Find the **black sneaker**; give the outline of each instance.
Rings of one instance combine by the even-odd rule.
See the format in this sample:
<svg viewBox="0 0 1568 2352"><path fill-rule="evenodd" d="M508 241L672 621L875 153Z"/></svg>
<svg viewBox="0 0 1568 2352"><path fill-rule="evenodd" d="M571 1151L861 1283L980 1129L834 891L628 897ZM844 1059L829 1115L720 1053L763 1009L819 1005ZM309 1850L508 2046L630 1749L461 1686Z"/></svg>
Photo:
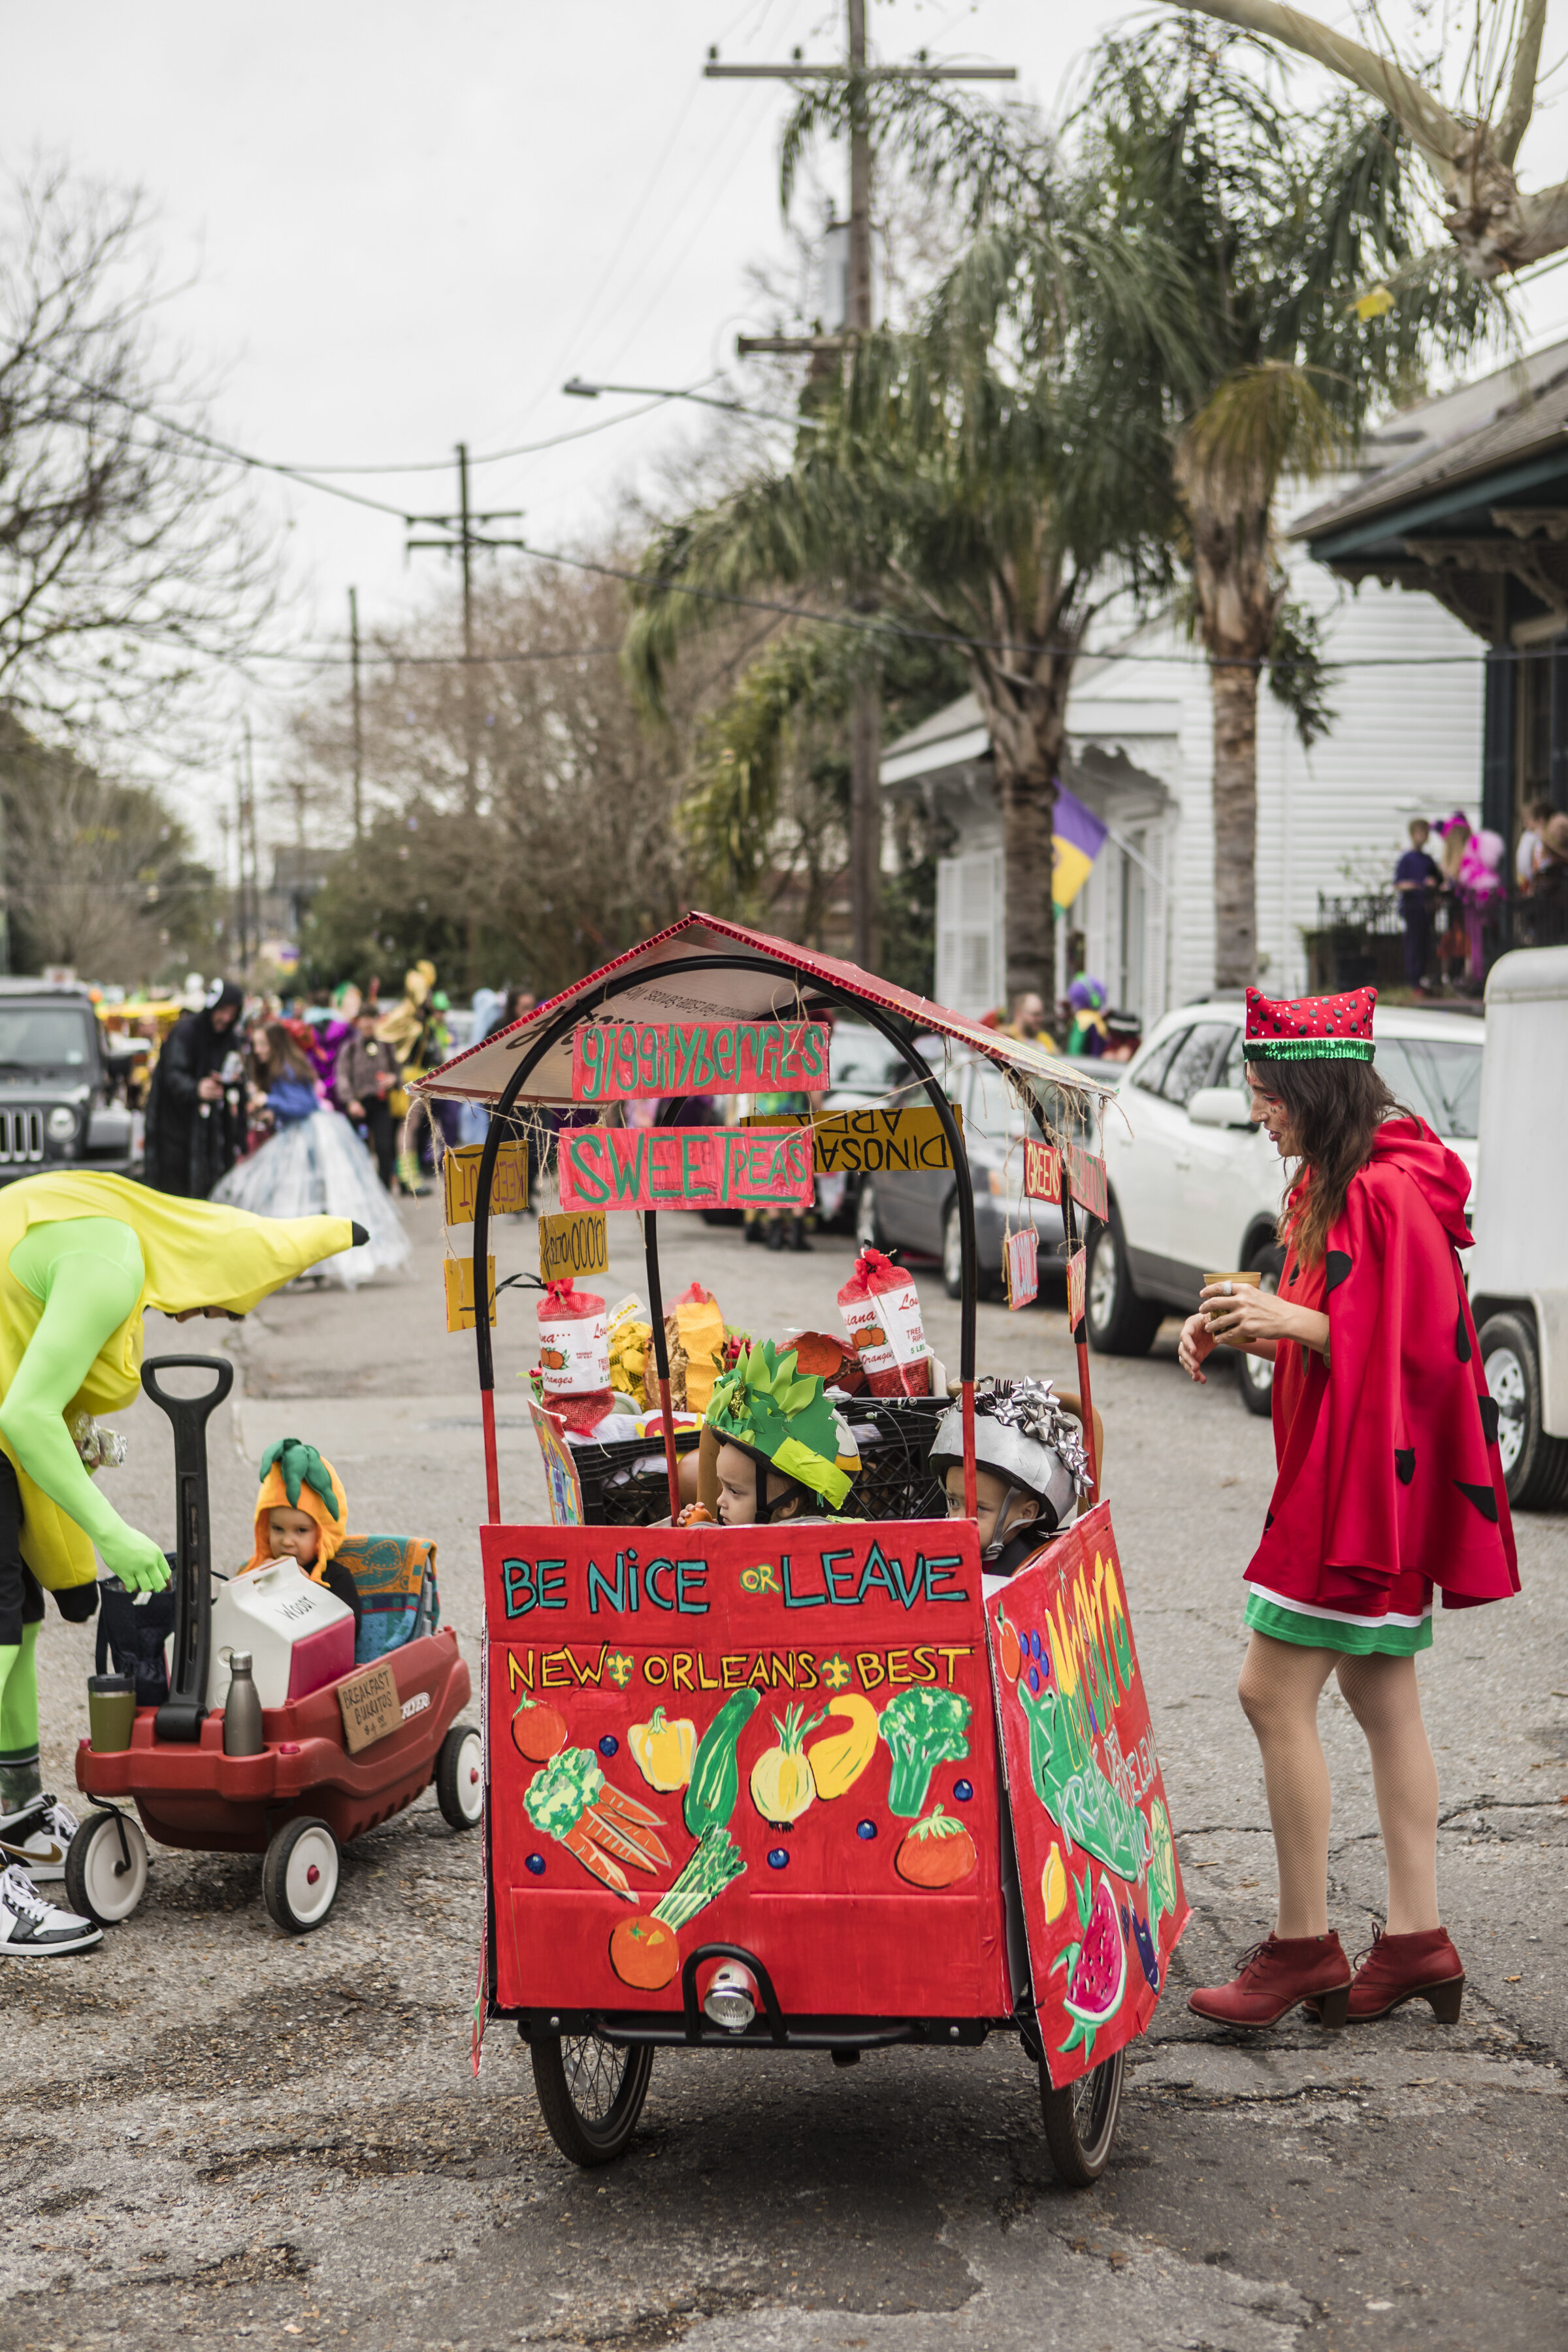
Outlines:
<svg viewBox="0 0 1568 2352"><path fill-rule="evenodd" d="M69 1954L94 1947L102 1940L102 1930L87 1919L46 1902L19 1867L11 1865L0 1873L0 1957L45 1957Z"/></svg>
<svg viewBox="0 0 1568 2352"><path fill-rule="evenodd" d="M16 1864L34 1882L63 1879L67 1850L79 1825L74 1813L47 1792L40 1794L14 1812L0 1815L0 1866Z"/></svg>

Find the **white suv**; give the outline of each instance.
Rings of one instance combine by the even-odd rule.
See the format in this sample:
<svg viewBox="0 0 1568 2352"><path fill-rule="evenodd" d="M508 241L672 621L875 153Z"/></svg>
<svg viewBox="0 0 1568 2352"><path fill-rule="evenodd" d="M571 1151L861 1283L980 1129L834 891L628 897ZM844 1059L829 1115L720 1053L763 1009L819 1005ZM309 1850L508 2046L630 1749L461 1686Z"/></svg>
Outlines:
<svg viewBox="0 0 1568 2352"><path fill-rule="evenodd" d="M1101 1354L1145 1354L1166 1315L1194 1311L1205 1271L1257 1268L1272 1289L1284 1262L1274 1231L1282 1196L1281 1164L1266 1134L1251 1126L1242 1054L1244 1003L1218 998L1173 1011L1156 1024L1102 1115L1110 1220L1089 1235L1086 1317L1090 1342ZM1375 1014L1376 1068L1396 1097L1418 1114L1476 1171L1484 1024L1477 1017L1433 1010L1379 1006ZM1242 1399L1254 1412L1268 1412L1272 1365L1245 1354L1239 1360Z"/></svg>

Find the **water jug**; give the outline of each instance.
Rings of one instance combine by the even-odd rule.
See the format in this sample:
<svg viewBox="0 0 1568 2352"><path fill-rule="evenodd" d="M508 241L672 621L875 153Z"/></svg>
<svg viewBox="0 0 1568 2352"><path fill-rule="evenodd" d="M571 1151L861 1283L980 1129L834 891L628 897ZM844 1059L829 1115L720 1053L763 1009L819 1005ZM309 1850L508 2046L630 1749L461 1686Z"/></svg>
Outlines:
<svg viewBox="0 0 1568 2352"><path fill-rule="evenodd" d="M298 1700L352 1672L354 1657L353 1612L324 1586L312 1581L291 1559L279 1559L258 1570L233 1577L216 1586L211 1614L211 1668L205 1704L212 1709L225 1706L231 1652L241 1651L252 1656L255 1684L263 1709L275 1709Z"/></svg>

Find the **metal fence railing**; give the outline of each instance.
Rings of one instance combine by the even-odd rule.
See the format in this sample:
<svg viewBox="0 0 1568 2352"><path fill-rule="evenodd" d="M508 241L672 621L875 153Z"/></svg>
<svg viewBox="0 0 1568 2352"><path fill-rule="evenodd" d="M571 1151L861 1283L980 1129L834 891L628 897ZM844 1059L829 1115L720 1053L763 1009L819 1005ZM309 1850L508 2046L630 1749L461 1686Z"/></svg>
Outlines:
<svg viewBox="0 0 1568 2352"><path fill-rule="evenodd" d="M1480 995L1491 965L1505 952L1520 948L1568 945L1568 891L1545 890L1527 897L1511 888L1482 908L1472 908L1444 893L1435 909L1427 984L1460 994ZM1385 991L1405 983L1404 923L1393 888L1349 894L1319 893L1317 925L1303 931L1310 994L1334 993L1370 984Z"/></svg>

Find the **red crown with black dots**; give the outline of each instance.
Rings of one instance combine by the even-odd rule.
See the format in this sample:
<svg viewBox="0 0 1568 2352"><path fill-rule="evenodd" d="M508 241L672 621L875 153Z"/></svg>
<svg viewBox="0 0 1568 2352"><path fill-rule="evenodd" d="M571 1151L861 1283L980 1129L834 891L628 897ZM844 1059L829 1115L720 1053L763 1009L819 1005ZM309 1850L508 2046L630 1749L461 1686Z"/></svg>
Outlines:
<svg viewBox="0 0 1568 2352"><path fill-rule="evenodd" d="M1373 1021L1377 990L1368 987L1337 995L1289 1001L1269 1000L1255 988L1247 989L1245 1060L1275 1063L1316 1060L1373 1061Z"/></svg>

